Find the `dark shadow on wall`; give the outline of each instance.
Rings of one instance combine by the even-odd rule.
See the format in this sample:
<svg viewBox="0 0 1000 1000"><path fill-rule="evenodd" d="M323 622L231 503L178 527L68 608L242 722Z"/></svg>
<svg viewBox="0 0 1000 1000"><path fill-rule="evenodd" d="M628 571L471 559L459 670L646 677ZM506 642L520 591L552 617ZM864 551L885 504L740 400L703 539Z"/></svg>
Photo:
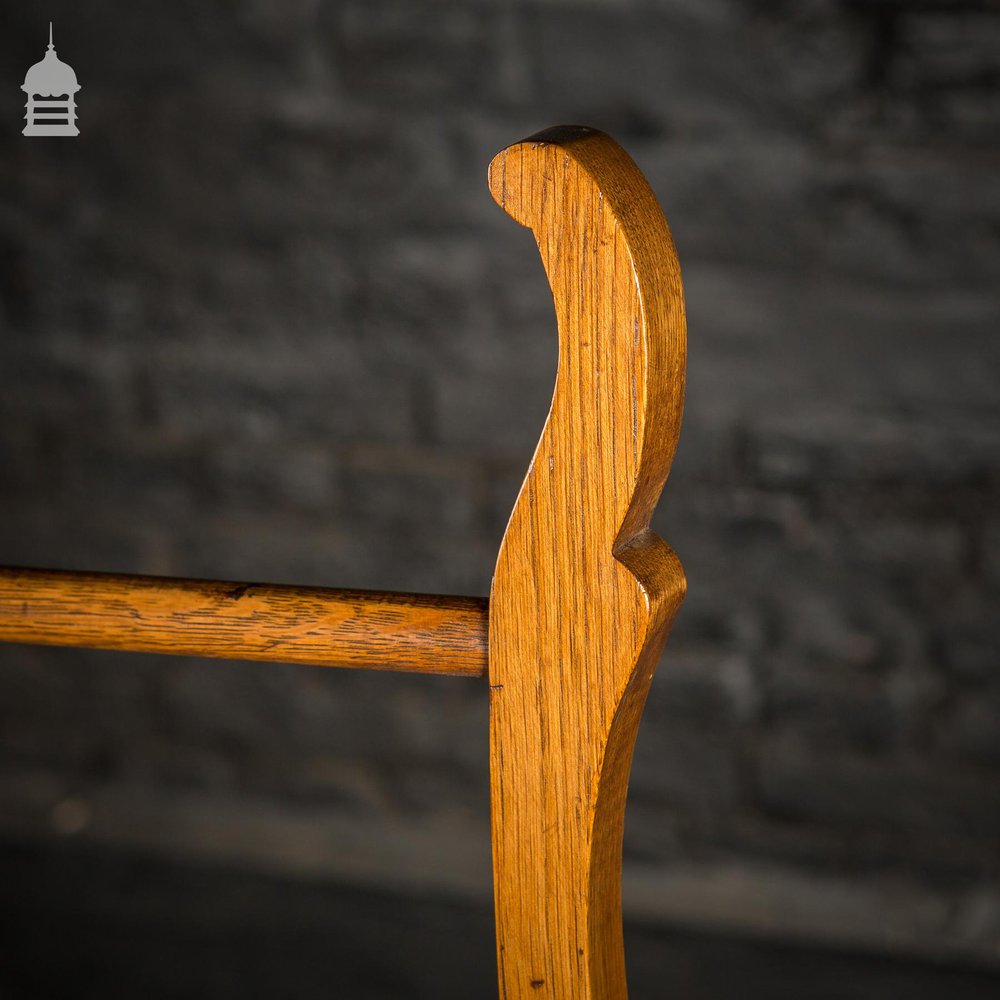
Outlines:
<svg viewBox="0 0 1000 1000"><path fill-rule="evenodd" d="M6 893L0 925L0 992L8 1000L106 997L157 1000L249 1000L271 998L369 1000L463 1000L496 996L492 911L476 904L287 880L229 870L180 865L66 846L50 849L6 843L0 852L0 877ZM912 1000L988 1000L1000 990L1000 974L922 962L754 942L681 930L628 925L626 932L631 997L644 1000L681 995L692 1000L867 1000L902 997Z"/></svg>

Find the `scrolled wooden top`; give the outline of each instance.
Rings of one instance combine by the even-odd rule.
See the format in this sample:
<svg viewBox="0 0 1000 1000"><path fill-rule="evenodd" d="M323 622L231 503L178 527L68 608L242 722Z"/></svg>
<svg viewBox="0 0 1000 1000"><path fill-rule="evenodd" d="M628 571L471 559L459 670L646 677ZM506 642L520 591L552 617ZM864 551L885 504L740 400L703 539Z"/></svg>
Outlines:
<svg viewBox="0 0 1000 1000"><path fill-rule="evenodd" d="M668 628L685 592L680 561L648 527L676 448L683 406L686 330L679 266L667 223L649 186L629 156L609 137L592 129L560 128L542 132L499 153L489 167L489 185L494 198L513 218L532 229L553 295L559 338L559 357L553 402L500 549L490 600L491 784L499 975L504 1000L623 1000L626 995L620 900L621 835L631 752L644 700Z"/></svg>

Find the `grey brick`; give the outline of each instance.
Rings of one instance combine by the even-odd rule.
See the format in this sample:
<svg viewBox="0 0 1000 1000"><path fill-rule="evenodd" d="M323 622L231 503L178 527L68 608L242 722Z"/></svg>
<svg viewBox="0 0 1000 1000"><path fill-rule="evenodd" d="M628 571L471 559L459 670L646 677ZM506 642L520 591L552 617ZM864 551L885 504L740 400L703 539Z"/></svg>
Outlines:
<svg viewBox="0 0 1000 1000"><path fill-rule="evenodd" d="M901 757L867 759L857 755L831 752L810 751L798 741L778 738L764 744L759 759L759 794L762 807L799 822L813 820L858 830L868 826L918 836L949 835L958 839L994 841L1000 829L1000 793L989 777L935 765L926 760Z"/></svg>
<svg viewBox="0 0 1000 1000"><path fill-rule="evenodd" d="M996 682L973 688L952 705L939 714L935 721L936 743L965 761L987 768L995 768L1000 760L1000 728L996 724L1000 691ZM999 661L992 672L994 678L1000 671ZM995 660L1000 661L1000 655L996 655Z"/></svg>

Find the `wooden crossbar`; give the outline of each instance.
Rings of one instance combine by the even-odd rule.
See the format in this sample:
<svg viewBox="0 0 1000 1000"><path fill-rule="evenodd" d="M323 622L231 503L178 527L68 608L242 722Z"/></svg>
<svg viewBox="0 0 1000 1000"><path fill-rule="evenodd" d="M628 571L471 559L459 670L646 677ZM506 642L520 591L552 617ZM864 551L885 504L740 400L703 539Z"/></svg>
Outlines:
<svg viewBox="0 0 1000 1000"><path fill-rule="evenodd" d="M0 641L413 672L483 677L487 670L487 603L484 599L385 592L26 569L1 568L0 573Z"/></svg>

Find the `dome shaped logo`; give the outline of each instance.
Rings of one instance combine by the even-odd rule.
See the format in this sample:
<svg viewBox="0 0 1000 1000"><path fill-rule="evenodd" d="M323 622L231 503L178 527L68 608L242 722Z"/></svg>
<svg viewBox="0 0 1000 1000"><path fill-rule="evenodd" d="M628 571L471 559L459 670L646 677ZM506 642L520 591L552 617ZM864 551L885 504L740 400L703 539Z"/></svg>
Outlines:
<svg viewBox="0 0 1000 1000"><path fill-rule="evenodd" d="M57 57L52 39L52 25L50 21L48 48L43 59L29 68L21 89L27 94L25 136L76 136L80 133L76 123L75 95L81 88L73 69Z"/></svg>

